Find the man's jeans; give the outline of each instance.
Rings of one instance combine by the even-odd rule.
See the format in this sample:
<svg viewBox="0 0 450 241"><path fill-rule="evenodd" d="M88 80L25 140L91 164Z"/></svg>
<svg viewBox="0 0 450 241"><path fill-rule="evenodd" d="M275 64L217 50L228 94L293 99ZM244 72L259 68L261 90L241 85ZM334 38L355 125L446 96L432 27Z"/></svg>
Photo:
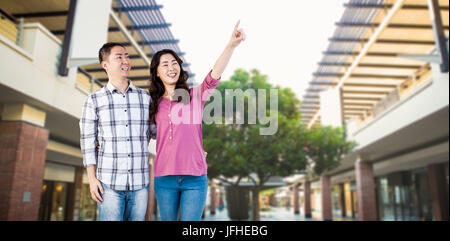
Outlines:
<svg viewBox="0 0 450 241"><path fill-rule="evenodd" d="M146 213L148 200L148 195L149 185L142 189L133 191L116 191L107 187L107 186L102 183L102 186L104 190L104 194L102 194L103 202L98 204L99 210L99 221L144 221Z"/></svg>
<svg viewBox="0 0 450 241"><path fill-rule="evenodd" d="M204 208L207 195L208 183L207 175L198 176L182 175L169 176L155 177L155 193L160 214L162 221L178 221L179 211L181 212L181 221L200 221Z"/></svg>

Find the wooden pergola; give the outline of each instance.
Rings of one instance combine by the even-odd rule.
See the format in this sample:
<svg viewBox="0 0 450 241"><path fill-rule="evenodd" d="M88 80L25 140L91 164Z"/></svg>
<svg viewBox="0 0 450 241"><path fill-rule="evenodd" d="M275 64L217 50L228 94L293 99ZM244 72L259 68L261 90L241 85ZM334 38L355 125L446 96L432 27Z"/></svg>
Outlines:
<svg viewBox="0 0 450 241"><path fill-rule="evenodd" d="M153 54L157 51L166 48L171 49L178 53L184 62L183 67L193 78L194 74L190 73L189 65L184 59L184 54L178 46L179 40L175 39L170 30L171 24L167 23L162 15L160 10L163 6L157 4L153 1L147 1L113 0L112 3L109 23L108 38L108 42L119 42L126 46L132 62L132 66L129 77L136 86L146 89L149 87L149 67ZM63 56L65 50L69 48L65 46L64 38L71 35L70 25L67 21L73 18L74 12L73 6L76 0L41 0L37 1L21 0L3 1L0 7L4 13L8 14L11 19L18 24L21 18L24 23L31 22L38 22L45 26L47 29L63 42ZM99 63L79 67L77 84L87 87L93 78L97 84L94 89L98 89L108 81L107 77ZM59 73L63 75L64 69L63 65Z"/></svg>
<svg viewBox="0 0 450 241"><path fill-rule="evenodd" d="M320 125L320 92L329 88L339 88L341 92L341 98L343 118L346 121L356 118L363 120L375 114L378 105L411 87L413 82L419 82L430 77L430 63L440 63L442 71L448 71L449 0L385 0L378 4L360 4L355 1L351 1L345 5L346 9L340 21L336 23L336 29L333 37L329 39L330 43L321 60L301 104L302 123L309 126ZM436 17L432 18L430 13Z"/></svg>

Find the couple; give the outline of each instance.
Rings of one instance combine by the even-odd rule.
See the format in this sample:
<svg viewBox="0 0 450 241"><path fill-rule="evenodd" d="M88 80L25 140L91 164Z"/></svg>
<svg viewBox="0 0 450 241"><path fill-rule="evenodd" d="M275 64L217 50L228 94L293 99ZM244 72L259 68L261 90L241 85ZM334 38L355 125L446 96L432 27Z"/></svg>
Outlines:
<svg viewBox="0 0 450 241"><path fill-rule="evenodd" d="M134 86L128 77L131 66L128 54L124 46L118 43L107 43L99 50L99 60L109 79L108 84L88 97L84 105L80 122L80 143L83 156L83 164L86 168L90 186L91 197L98 203L100 221L144 221L146 212L149 186L149 163L148 145L151 138L156 139L156 157L154 162L155 192L159 208L161 219L165 221L177 221L180 212L181 220L197 221L201 219L206 199L208 186L206 161L202 143L202 122L190 124L172 122L171 110L179 105L189 105L190 110L197 109L193 114L201 120L205 97L200 101L193 101L194 93L207 94L208 90L215 89L229 61L234 50L245 38L244 33L237 22L227 46L200 86L189 89L187 84L188 74L182 69L182 61L173 50L160 50L153 56L150 67L150 86L149 93ZM189 90L190 101L180 97L174 98L175 90ZM196 103L201 104L200 108L193 107Z"/></svg>

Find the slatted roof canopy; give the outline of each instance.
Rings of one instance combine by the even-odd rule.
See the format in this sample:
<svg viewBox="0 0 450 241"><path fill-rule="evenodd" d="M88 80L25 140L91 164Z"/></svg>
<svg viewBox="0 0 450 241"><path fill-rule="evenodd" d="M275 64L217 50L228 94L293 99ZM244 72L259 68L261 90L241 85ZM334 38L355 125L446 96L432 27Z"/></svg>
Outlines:
<svg viewBox="0 0 450 241"><path fill-rule="evenodd" d="M391 12L398 0L351 0L345 4L346 8L342 17L336 24L336 29L333 35L329 40L329 45L323 56L304 96L300 109L302 114L302 123L309 125L320 125L320 92L329 88L338 86L342 88L343 116L347 121L353 118L364 118L373 114L373 108L392 93L414 77L418 78L429 73L430 67L428 62L405 58L398 55L423 55L428 54L436 47L428 3L428 0L403 0L400 8L396 12ZM449 28L449 0L439 0L439 9L442 16L443 28L448 40ZM385 27L379 28L387 20ZM375 40L368 45L371 39Z"/></svg>
<svg viewBox="0 0 450 241"><path fill-rule="evenodd" d="M190 73L190 83L195 75L190 70L189 65L184 58L184 54L178 46L179 40L175 39L170 30L171 24L166 22L160 10L163 6L156 3L156 0L113 0L112 8L115 14L123 25L126 26L128 32L138 44L140 48L150 61L156 51L166 48L171 49L178 53L183 62L183 69ZM17 20L23 18L25 23L30 22L39 22L54 34L58 38L63 42L65 32L67 17L69 9L70 0L41 0L37 1L21 0L1 1L0 8ZM120 42L126 46L132 62L132 66L129 77L135 85L144 88L148 88L149 84L149 66L139 53L141 51L134 47L115 21L110 16L108 35L108 42ZM108 81L105 73L99 64L86 65L81 67L92 76L104 84Z"/></svg>

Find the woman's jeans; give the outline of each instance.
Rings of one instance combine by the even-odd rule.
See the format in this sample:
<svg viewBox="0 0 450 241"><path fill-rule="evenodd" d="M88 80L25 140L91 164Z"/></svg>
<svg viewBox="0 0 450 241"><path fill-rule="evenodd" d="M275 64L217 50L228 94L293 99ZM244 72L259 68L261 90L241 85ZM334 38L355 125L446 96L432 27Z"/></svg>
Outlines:
<svg viewBox="0 0 450 241"><path fill-rule="evenodd" d="M100 194L102 195L103 202L98 204L99 210L99 221L144 221L146 213L148 200L148 195L149 185L142 189L133 191L116 191L107 187L107 186L102 183L104 194Z"/></svg>
<svg viewBox="0 0 450 241"><path fill-rule="evenodd" d="M180 213L181 215L181 221L200 221L205 205L207 195L208 183L207 175L198 176L182 175L173 175L171 176L167 176L155 177L155 193L160 214L162 221L177 221Z"/></svg>

